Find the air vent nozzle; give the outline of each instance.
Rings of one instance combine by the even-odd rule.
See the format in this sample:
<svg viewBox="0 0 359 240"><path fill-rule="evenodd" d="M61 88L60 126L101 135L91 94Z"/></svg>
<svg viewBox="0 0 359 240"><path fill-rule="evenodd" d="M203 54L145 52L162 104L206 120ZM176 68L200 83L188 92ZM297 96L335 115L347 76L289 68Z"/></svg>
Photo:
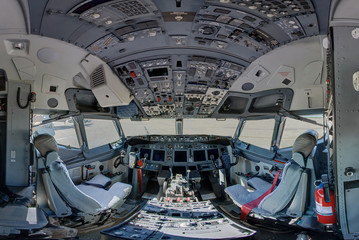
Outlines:
<svg viewBox="0 0 359 240"><path fill-rule="evenodd" d="M102 65L101 65L97 68L96 68L90 76L91 82L91 88L97 87L102 85L106 83L105 78L104 69Z"/></svg>

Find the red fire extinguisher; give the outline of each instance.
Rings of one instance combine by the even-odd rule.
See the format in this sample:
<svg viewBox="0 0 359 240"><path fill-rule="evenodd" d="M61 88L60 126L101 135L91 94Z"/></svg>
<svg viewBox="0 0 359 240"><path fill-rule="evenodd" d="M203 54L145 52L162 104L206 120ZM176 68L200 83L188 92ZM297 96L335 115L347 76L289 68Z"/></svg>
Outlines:
<svg viewBox="0 0 359 240"><path fill-rule="evenodd" d="M316 211L317 215L318 222L322 223L323 224L335 224L337 221L335 209L335 200L334 193L333 191L329 189L329 186L325 186L322 182L317 188L315 192Z"/></svg>

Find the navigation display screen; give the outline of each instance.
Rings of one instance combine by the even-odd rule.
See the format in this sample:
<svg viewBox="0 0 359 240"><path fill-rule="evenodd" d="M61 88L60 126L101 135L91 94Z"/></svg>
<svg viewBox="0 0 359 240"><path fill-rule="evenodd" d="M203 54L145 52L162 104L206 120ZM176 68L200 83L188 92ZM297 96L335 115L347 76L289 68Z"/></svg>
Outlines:
<svg viewBox="0 0 359 240"><path fill-rule="evenodd" d="M163 150L154 150L153 153L152 161L162 161L162 163L165 159L165 151Z"/></svg>
<svg viewBox="0 0 359 240"><path fill-rule="evenodd" d="M141 159L146 158L148 160L150 159L151 155L151 149L146 149L144 148L140 150L140 157Z"/></svg>
<svg viewBox="0 0 359 240"><path fill-rule="evenodd" d="M206 161L206 157L205 152L204 150L194 150L193 153L194 158L194 162L205 161Z"/></svg>
<svg viewBox="0 0 359 240"><path fill-rule="evenodd" d="M208 152L208 158L211 160L217 160L219 158L219 154L218 149L209 149ZM213 155L212 159L211 156L211 155Z"/></svg>
<svg viewBox="0 0 359 240"><path fill-rule="evenodd" d="M187 162L187 151L175 151L175 155L174 162Z"/></svg>

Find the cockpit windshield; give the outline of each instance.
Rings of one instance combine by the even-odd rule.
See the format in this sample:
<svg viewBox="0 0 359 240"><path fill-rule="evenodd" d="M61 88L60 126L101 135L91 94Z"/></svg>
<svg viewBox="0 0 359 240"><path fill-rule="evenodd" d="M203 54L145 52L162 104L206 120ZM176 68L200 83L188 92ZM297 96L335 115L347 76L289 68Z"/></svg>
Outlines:
<svg viewBox="0 0 359 240"><path fill-rule="evenodd" d="M121 119L120 122L122 128L126 137L132 136L149 135L155 134L160 135L174 135L176 134L175 125L175 119L152 119L144 121L133 121L129 119Z"/></svg>
<svg viewBox="0 0 359 240"><path fill-rule="evenodd" d="M233 137L239 122L239 119L231 119L219 120L212 118L209 118L205 119L184 119L183 122L183 133L187 135L187 134L198 135L204 134L209 135L213 135Z"/></svg>
<svg viewBox="0 0 359 240"><path fill-rule="evenodd" d="M215 135L232 137L234 134L238 125L239 121L238 119L233 119L219 120L212 118L214 119L183 119L183 134L188 135ZM150 135L154 134L159 135L175 135L176 133L175 119L151 119L147 121L132 121L129 119L121 119L120 121L122 128L124 132L127 137L131 136Z"/></svg>

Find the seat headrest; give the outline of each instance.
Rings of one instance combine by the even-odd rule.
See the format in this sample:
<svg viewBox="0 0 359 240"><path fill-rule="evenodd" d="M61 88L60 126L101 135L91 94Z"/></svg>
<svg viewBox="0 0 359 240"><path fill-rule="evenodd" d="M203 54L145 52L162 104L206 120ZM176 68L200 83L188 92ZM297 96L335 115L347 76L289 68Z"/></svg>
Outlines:
<svg viewBox="0 0 359 240"><path fill-rule="evenodd" d="M33 143L34 145L40 153L42 157L46 157L47 153L52 152L58 152L58 146L56 141L53 136L52 136L48 134L41 134L43 135L39 135L34 138Z"/></svg>
<svg viewBox="0 0 359 240"><path fill-rule="evenodd" d="M318 134L315 130L308 130L296 138L295 143L294 141L292 153L298 152L304 155L302 156L305 158L307 158L309 156L313 149L316 145Z"/></svg>

